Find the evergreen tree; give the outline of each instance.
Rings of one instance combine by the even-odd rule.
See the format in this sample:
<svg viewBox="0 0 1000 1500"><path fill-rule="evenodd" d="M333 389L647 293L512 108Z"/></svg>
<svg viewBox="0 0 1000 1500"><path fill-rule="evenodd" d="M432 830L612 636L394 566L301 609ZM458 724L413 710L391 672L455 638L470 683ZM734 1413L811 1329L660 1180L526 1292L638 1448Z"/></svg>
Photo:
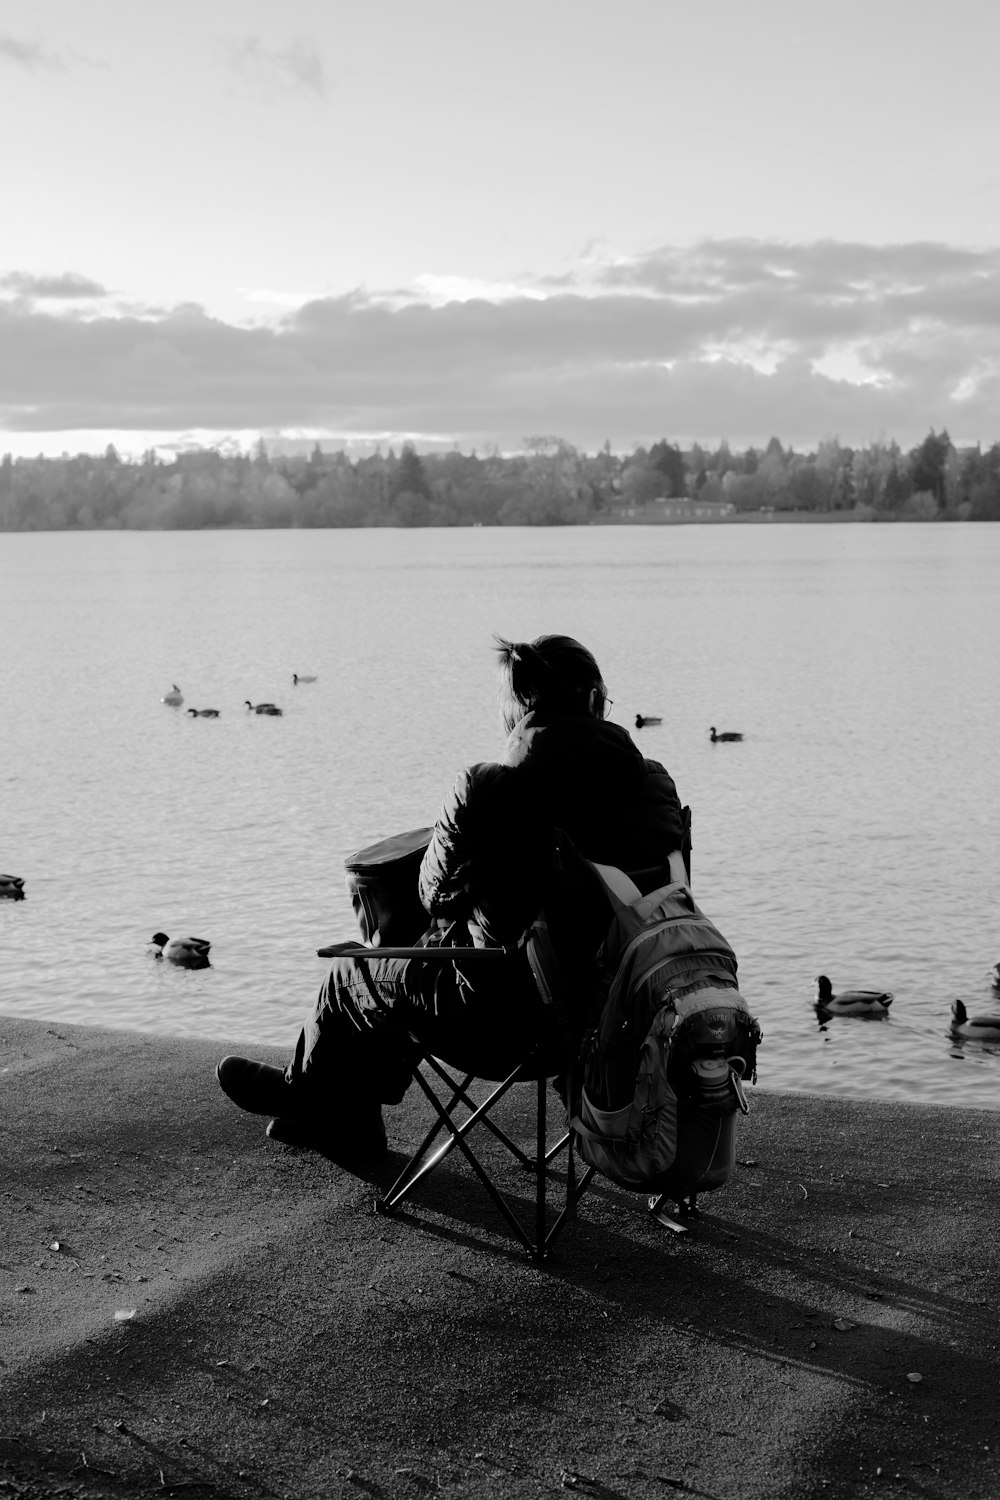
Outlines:
<svg viewBox="0 0 1000 1500"><path fill-rule="evenodd" d="M946 491L946 465L952 446L946 429L938 437L932 429L919 447L910 454L914 490L933 494L939 507L944 504Z"/></svg>
<svg viewBox="0 0 1000 1500"><path fill-rule="evenodd" d="M662 493L665 498L672 498L685 495L687 474L682 451L667 441L663 440L651 446L648 456L650 468L664 478Z"/></svg>
<svg viewBox="0 0 1000 1500"><path fill-rule="evenodd" d="M391 498L404 494L420 496L427 500L431 500L432 494L424 465L412 445L406 444L403 448L391 481Z"/></svg>
<svg viewBox="0 0 1000 1500"><path fill-rule="evenodd" d="M913 492L913 483L909 476L901 473L898 464L893 462L886 478L884 489L884 504L888 510L899 511Z"/></svg>

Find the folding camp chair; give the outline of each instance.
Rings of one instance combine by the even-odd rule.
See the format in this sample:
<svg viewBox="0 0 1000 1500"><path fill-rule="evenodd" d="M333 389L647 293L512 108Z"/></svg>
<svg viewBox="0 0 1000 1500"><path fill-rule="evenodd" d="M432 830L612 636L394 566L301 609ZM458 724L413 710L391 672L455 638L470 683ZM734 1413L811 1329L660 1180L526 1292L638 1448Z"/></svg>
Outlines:
<svg viewBox="0 0 1000 1500"><path fill-rule="evenodd" d="M378 1212L389 1215L409 1197L419 1182L440 1165L456 1145L507 1223L510 1232L536 1262L544 1259L552 1242L570 1217L594 1170L589 1166L578 1176L564 1109L560 1106L561 1128L556 1140L549 1142L548 1080L561 1070L555 1064L551 1042L530 1047L515 1068L503 1079L493 1080L449 1066L427 1050L415 1034L410 1035L416 1062L412 1076L430 1104L434 1116L432 1124L393 1184L375 1201ZM504 1189L466 1139L470 1132L481 1125L534 1181L533 1215L526 1225L513 1204L513 1191ZM350 944L334 944L316 951L325 958L345 954L358 961L383 958L412 958L427 962L491 963L505 957L504 949L398 947L359 948ZM535 1084L535 1152L526 1151L490 1114L516 1084L527 1082ZM549 1223L550 1164L566 1150L566 1177L555 1221ZM567 1081L566 1097L571 1098L572 1054L568 1045L564 1059ZM488 1085L487 1096L476 1100L484 1082Z"/></svg>
<svg viewBox="0 0 1000 1500"><path fill-rule="evenodd" d="M575 1216L576 1206L596 1170L591 1165L579 1170L572 1147L569 1106L574 1097L574 1077L582 1035L564 1008L556 1016L563 1043L560 1065L555 1067L551 1040L531 1046L514 1069L502 1080L491 1080L451 1067L429 1052L416 1035L410 1035L418 1061L412 1076L431 1106L433 1122L394 1182L375 1203L379 1212L390 1216L457 1146L504 1219L511 1233L536 1263L545 1260L557 1235ZM316 950L322 958L348 954L358 962L383 958L419 959L423 962L488 964L504 958L506 950L495 948L398 946L360 947L345 942ZM527 1225L515 1206L511 1189L505 1190L467 1139L471 1132L481 1126L534 1181L533 1213ZM492 1116L498 1104L516 1084L533 1083L535 1090L534 1151L526 1151ZM683 848L670 858L669 875L662 869L633 872L629 878L645 893L669 879L690 881L691 815L687 806L682 811L684 838ZM560 1075L565 1103L554 1113L559 1121L553 1130L548 1103L549 1080ZM549 1204L552 1164L566 1151L565 1178ZM565 1006L556 992L550 999L553 1007ZM489 1086L485 1097L477 1099L484 1084Z"/></svg>

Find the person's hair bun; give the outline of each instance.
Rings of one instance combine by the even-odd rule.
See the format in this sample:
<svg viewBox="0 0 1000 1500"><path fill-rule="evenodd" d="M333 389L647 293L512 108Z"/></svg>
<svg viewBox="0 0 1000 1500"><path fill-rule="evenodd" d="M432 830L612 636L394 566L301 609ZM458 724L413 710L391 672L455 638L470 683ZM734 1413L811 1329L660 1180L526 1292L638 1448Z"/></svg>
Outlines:
<svg viewBox="0 0 1000 1500"><path fill-rule="evenodd" d="M592 654L572 637L551 635L541 636L532 642L512 642L498 635L494 639L501 672L501 709L505 724L510 729L527 711L543 709L552 712L589 712L590 694L595 688L599 691L603 710L604 687L600 670Z"/></svg>

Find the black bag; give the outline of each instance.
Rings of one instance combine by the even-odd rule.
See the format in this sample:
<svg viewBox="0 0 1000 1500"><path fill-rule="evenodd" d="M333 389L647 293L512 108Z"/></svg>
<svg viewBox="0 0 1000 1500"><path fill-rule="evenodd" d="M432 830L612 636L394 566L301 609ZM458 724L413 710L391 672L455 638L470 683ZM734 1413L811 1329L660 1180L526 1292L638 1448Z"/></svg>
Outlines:
<svg viewBox="0 0 1000 1500"><path fill-rule="evenodd" d="M643 896L637 891L608 891L620 902L600 954L608 985L606 999L582 1051L582 1091L573 1123L581 1157L605 1176L631 1190L670 1196L682 1204L729 1181L735 1162L735 1119L748 1109L742 1083L756 1080L756 1052L762 1034L737 986L737 956L719 930L698 907L687 885L678 881Z"/></svg>
<svg viewBox="0 0 1000 1500"><path fill-rule="evenodd" d="M345 880L364 943L372 947L415 945L430 925L430 919L419 898L418 879L421 862L433 834L433 827L423 827L383 839L356 851L345 859Z"/></svg>

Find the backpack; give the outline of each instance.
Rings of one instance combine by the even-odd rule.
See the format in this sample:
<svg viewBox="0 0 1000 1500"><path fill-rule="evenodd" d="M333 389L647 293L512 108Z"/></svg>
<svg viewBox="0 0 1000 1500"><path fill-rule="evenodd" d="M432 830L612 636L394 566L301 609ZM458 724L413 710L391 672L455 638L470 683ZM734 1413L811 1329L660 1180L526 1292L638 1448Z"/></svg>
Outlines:
<svg viewBox="0 0 1000 1500"><path fill-rule="evenodd" d="M623 873L593 865L617 910L598 955L603 981L598 1015L584 1038L579 1071L582 1087L571 1122L579 1154L587 1164L624 1188L655 1195L657 1209L662 1198L675 1199L683 1213L695 1213L695 1194L724 1186L735 1165L736 1113L749 1111L742 1083L756 1080L756 1050L762 1034L737 987L736 954L713 922L699 909L687 884L677 881L643 895Z"/></svg>

